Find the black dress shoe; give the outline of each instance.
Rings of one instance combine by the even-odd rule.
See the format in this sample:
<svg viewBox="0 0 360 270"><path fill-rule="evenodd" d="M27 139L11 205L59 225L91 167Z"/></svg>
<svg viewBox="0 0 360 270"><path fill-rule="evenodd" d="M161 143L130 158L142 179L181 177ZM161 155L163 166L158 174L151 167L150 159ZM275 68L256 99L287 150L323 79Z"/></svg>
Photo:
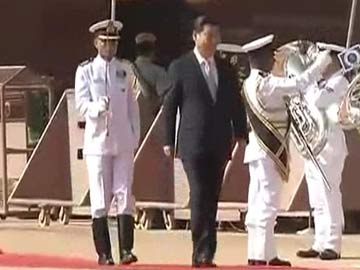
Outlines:
<svg viewBox="0 0 360 270"><path fill-rule="evenodd" d="M319 252L311 248L307 250L299 250L296 254L298 257L303 258L317 258L320 254Z"/></svg>
<svg viewBox="0 0 360 270"><path fill-rule="evenodd" d="M98 265L114 265L114 261L111 255L110 255L103 254L98 257Z"/></svg>
<svg viewBox="0 0 360 270"><path fill-rule="evenodd" d="M262 260L260 260L248 259L248 265L251 266L259 266L263 265L263 266L267 264L267 262Z"/></svg>
<svg viewBox="0 0 360 270"><path fill-rule="evenodd" d="M331 249L325 249L325 250L321 252L319 256L321 260L336 260L341 258L341 255L335 251Z"/></svg>
<svg viewBox="0 0 360 270"><path fill-rule="evenodd" d="M131 251L123 250L122 250L120 254L120 264L128 265L129 264L134 263L138 261L138 259Z"/></svg>
<svg viewBox="0 0 360 270"><path fill-rule="evenodd" d="M201 258L203 259L195 260L193 261L192 266L192 267L199 268L214 268L218 266L213 262L213 260L209 258Z"/></svg>
<svg viewBox="0 0 360 270"><path fill-rule="evenodd" d="M291 263L289 261L278 259L280 258L277 257L273 258L273 259L269 261L268 265L273 266L286 266L291 267Z"/></svg>

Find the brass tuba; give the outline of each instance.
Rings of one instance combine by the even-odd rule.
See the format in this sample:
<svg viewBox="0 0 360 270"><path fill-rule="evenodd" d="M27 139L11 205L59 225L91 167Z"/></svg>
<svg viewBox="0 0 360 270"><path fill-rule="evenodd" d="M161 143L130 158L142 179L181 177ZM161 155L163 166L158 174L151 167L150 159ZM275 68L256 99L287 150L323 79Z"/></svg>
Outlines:
<svg viewBox="0 0 360 270"><path fill-rule="evenodd" d="M299 135L294 128L294 124L301 131L310 149L315 157L321 152L327 143L328 123L324 112L320 111L316 106L312 106L306 102L300 90L298 93L289 95L288 108L288 112L293 120L290 135L298 151L306 158L310 158L304 141L299 139ZM305 40L298 40L286 44L280 47L278 51L284 50L284 56L283 75L287 77L291 77L300 75L303 72L314 62L319 51L315 43Z"/></svg>
<svg viewBox="0 0 360 270"><path fill-rule="evenodd" d="M354 77L349 86L348 90L343 100L340 105L338 112L338 121L342 128L347 130L356 128L360 128L360 73Z"/></svg>
<svg viewBox="0 0 360 270"><path fill-rule="evenodd" d="M280 47L278 51L285 50L285 55L284 74L285 76L290 77L299 75L303 72L314 62L319 51L315 43L305 40L298 40L286 44Z"/></svg>

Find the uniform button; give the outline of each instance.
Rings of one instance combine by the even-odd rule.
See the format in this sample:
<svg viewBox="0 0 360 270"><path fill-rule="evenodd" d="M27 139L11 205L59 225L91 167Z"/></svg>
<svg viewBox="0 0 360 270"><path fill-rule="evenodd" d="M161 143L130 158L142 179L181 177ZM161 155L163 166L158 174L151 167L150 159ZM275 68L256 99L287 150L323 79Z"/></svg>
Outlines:
<svg viewBox="0 0 360 270"><path fill-rule="evenodd" d="M123 88L120 90L123 92L125 92L125 89Z"/></svg>

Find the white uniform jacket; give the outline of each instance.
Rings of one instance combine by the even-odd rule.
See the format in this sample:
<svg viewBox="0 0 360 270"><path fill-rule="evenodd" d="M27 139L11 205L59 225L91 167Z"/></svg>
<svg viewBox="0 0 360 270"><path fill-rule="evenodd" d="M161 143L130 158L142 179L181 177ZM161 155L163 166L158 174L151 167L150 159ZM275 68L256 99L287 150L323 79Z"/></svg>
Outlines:
<svg viewBox="0 0 360 270"><path fill-rule="evenodd" d="M250 75L246 80L244 86L246 91L257 91L258 97L266 108L274 109L275 108L283 108L285 114L286 113L283 98L286 95L298 92L300 91L305 92L309 85L319 80L324 67L323 63L319 61L319 63L315 63L307 70L299 76L292 78L287 78L275 76L270 74L263 76L261 71L257 69L252 69ZM249 133L249 142L245 150L244 163L249 163L249 162L265 158L267 154L261 147L253 131Z"/></svg>
<svg viewBox="0 0 360 270"><path fill-rule="evenodd" d="M337 115L339 107L348 89L349 83L346 78L341 75L337 75L330 78L324 85L320 84L311 85L305 96L305 99L310 106L316 106L320 110L324 112L327 118L329 126L328 138L327 143L323 151L319 154L318 158L323 159L323 162L330 158L340 154L346 156L348 152L344 133L338 122L338 117Z"/></svg>
<svg viewBox="0 0 360 270"><path fill-rule="evenodd" d="M98 56L92 60L87 61L79 65L76 72L75 81L75 92L76 106L81 116L85 118L86 122L83 151L85 155L117 155L122 152L134 151L139 142L140 131L139 108L134 96L133 83L134 76L130 64L125 60L121 60L114 58L109 62ZM109 98L109 111L105 113L100 113L100 99L106 96Z"/></svg>

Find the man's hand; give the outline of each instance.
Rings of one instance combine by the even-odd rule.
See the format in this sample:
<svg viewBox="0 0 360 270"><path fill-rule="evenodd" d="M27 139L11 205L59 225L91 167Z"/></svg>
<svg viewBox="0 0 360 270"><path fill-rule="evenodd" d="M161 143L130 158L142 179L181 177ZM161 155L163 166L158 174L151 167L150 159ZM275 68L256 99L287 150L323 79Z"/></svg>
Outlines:
<svg viewBox="0 0 360 270"><path fill-rule="evenodd" d="M170 158L170 157L173 158L174 156L174 147L169 145L165 145L167 146L163 146L163 150L165 155Z"/></svg>
<svg viewBox="0 0 360 270"><path fill-rule="evenodd" d="M246 139L242 138L237 138L236 140L238 144L238 146L243 148L246 147L247 143Z"/></svg>
<svg viewBox="0 0 360 270"><path fill-rule="evenodd" d="M98 100L99 108L99 113L101 114L108 111L109 110L109 106L110 100L108 96L101 96L101 98L100 96Z"/></svg>

